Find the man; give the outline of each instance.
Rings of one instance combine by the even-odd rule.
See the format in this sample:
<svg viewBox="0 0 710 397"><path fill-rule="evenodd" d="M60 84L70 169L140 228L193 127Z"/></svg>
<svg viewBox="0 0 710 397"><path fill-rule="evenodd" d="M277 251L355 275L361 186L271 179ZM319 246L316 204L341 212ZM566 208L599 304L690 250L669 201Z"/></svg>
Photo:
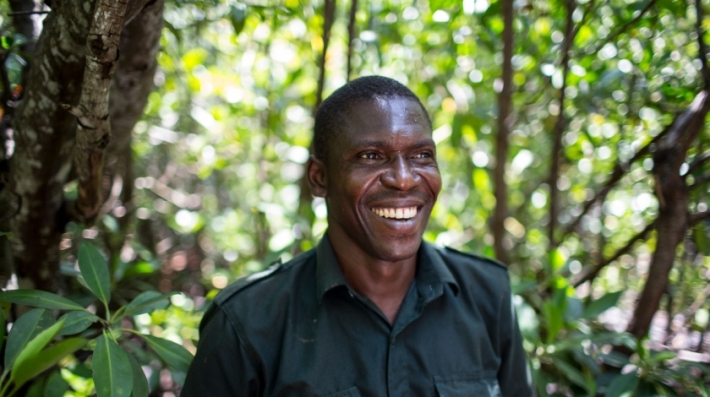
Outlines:
<svg viewBox="0 0 710 397"><path fill-rule="evenodd" d="M182 396L378 396L490 396L523 397L532 395L521 338L514 314L506 268L492 260L434 247L421 239L441 186L431 122L422 104L412 92L398 82L381 76L357 78L334 92L319 108L315 120L314 153L307 165L307 176L313 195L326 199L329 229L317 247L284 264L276 264L263 273L238 281L220 293L202 321L200 344L185 383Z"/></svg>

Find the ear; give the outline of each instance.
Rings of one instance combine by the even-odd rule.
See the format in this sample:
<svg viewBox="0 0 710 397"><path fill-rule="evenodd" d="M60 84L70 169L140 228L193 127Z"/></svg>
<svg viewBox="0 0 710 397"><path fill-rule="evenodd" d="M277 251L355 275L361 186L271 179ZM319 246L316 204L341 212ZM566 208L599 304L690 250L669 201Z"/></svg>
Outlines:
<svg viewBox="0 0 710 397"><path fill-rule="evenodd" d="M327 193L326 172L323 162L311 155L306 165L307 180L311 190L312 195L316 197L326 197Z"/></svg>

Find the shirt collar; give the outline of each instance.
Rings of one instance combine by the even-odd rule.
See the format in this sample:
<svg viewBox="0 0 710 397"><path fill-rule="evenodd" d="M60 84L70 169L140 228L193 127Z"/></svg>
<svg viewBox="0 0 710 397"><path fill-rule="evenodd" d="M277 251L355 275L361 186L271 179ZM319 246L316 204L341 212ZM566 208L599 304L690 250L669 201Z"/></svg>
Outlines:
<svg viewBox="0 0 710 397"><path fill-rule="evenodd" d="M443 284L449 284L455 296L459 291L459 286L451 272L446 265L436 247L423 240L417 255L417 271L415 277L416 284L421 295L427 297L434 297L442 294ZM340 267L326 232L316 248L316 291L318 300L331 289L341 286L349 287Z"/></svg>

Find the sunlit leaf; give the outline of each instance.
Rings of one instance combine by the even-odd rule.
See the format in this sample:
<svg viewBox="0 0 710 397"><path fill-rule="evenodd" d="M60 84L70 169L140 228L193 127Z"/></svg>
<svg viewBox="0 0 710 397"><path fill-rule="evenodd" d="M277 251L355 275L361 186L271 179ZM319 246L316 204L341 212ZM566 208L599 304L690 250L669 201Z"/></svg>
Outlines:
<svg viewBox="0 0 710 397"><path fill-rule="evenodd" d="M61 320L48 328L42 331L29 341L19 353L12 365L12 372L13 374L17 373L18 368L24 368L27 361L35 357L57 334L64 324L64 320Z"/></svg>
<svg viewBox="0 0 710 397"><path fill-rule="evenodd" d="M83 338L73 338L59 342L55 345L39 352L14 366L11 377L18 387L25 383L36 376L55 365L63 358L82 348L88 341Z"/></svg>
<svg viewBox="0 0 710 397"><path fill-rule="evenodd" d="M55 324L55 320L51 313L44 309L35 309L26 313L16 320L8 336L7 345L4 360L4 367L10 367L17 356L27 343L40 333Z"/></svg>

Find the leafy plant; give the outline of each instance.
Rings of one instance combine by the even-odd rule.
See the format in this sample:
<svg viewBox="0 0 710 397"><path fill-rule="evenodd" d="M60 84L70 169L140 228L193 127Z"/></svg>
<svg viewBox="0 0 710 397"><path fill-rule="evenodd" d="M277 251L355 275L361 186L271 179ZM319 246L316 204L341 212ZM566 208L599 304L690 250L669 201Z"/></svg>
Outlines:
<svg viewBox="0 0 710 397"><path fill-rule="evenodd" d="M145 357L145 352L129 339L137 337L173 370L186 372L192 358L191 353L175 342L142 333L132 328L125 328L126 318L166 308L173 293L163 294L153 291L147 291L140 294L127 304L111 312L111 278L107 262L101 253L91 244L83 243L79 249L78 259L80 275L83 283L102 304L103 316L71 300L45 291L35 290L15 290L0 292L0 301L7 302L35 308L18 317L7 336L2 375L0 375L0 397L7 397L17 394L28 381L42 376L44 372L63 362L70 362L68 358L80 350L90 351L93 383L98 397L110 397L147 396L149 391L148 382L136 356ZM36 392L43 392L34 386L41 385L46 390L56 388L57 383L62 384L63 380L52 374L44 383L34 382L32 389ZM0 312L0 348L4 342L6 312ZM51 311L65 312L57 321Z"/></svg>

